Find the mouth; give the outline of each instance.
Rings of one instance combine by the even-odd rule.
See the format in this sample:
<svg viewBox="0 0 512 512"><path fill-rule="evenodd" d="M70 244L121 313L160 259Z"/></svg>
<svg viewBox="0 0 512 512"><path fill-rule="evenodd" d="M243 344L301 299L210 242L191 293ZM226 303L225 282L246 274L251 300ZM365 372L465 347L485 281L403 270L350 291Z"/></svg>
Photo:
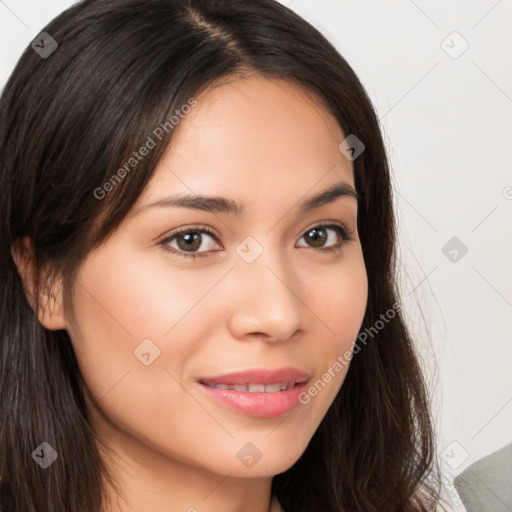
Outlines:
<svg viewBox="0 0 512 512"><path fill-rule="evenodd" d="M311 374L291 367L275 370L257 369L207 378L203 378L197 381L201 391L218 404L249 416L264 418L274 418L289 413L299 405L298 397L305 389Z"/></svg>
<svg viewBox="0 0 512 512"><path fill-rule="evenodd" d="M274 393L287 390L293 388L297 383L293 381L291 382L279 382L275 384L269 384L253 383L245 385L229 384L218 384L210 385L204 382L200 383L209 387L217 389L229 390L242 391L252 393Z"/></svg>

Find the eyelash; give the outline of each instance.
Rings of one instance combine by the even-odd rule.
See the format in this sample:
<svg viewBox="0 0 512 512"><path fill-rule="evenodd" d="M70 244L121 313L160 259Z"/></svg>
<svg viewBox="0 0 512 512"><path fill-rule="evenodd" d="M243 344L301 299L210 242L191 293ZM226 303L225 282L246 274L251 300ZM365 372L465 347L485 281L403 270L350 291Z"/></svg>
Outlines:
<svg viewBox="0 0 512 512"><path fill-rule="evenodd" d="M177 229L173 234L158 243L166 251L188 259L193 259L206 257L210 251L192 252L188 253L183 251L179 251L167 245L179 234L196 233L205 233L209 235L218 242L217 237L207 226L192 227L189 226ZM340 236L344 242L350 241L354 239L351 235L352 233L347 230L342 226L335 224L323 223L319 223L308 228L304 231L300 238L309 231L313 229L322 228L327 228L334 229ZM316 251L333 253L341 249L344 244L342 243L326 248L319 247L321 248L309 247L309 248Z"/></svg>

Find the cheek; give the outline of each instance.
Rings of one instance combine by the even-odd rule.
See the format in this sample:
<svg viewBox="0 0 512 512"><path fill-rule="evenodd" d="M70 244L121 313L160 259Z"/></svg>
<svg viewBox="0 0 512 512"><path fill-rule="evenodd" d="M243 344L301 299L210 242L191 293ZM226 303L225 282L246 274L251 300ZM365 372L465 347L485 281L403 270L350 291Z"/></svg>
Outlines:
<svg viewBox="0 0 512 512"><path fill-rule="evenodd" d="M104 414L129 431L131 427L143 431L148 428L148 418L159 418L153 423L157 432L168 432L169 426L193 433L199 426L182 421L179 428L175 411L179 410L190 417L204 417L204 411L190 397L177 406L177 397L183 395L183 390L178 383L186 381L188 362L201 348L201 344L190 340L207 340L208 327L212 325L215 307L208 293L225 273L225 268L203 272L195 278L188 272L172 270L158 262L150 264L133 253L125 257L119 250L113 258L104 250L100 259L90 255L77 274L73 298L73 319L68 329L87 389L97 406L108 411Z"/></svg>
<svg viewBox="0 0 512 512"><path fill-rule="evenodd" d="M100 428L109 428L110 423L147 445L176 458L196 463L206 457L216 461L222 453L234 453L230 465L237 461L235 457L239 445L231 445L229 436L220 447L210 443L205 446L201 444L205 430L215 431L220 427L180 384L185 380L188 359L200 347L190 343L210 320L204 316L204 305L193 308L220 277L205 278L192 287L186 272L175 272L167 280L162 269L140 265L136 261L110 260L103 257L101 263L90 258L79 272L73 300L74 319L68 329L85 383L92 414ZM150 339L155 345L147 344L144 353L149 352L150 365L146 365L133 353L144 339ZM97 413L96 408L110 421L106 423ZM155 350L160 351L154 360Z"/></svg>
<svg viewBox="0 0 512 512"><path fill-rule="evenodd" d="M189 272L167 266L164 259L150 260L141 252L113 258L103 255L101 263L92 261L83 271L81 276L91 291L90 295L101 309L94 308L93 315L108 325L114 321L122 331L128 331L134 340L152 336L163 337L188 314L202 297L204 297L220 275L208 275L205 271L197 278Z"/></svg>
<svg viewBox="0 0 512 512"><path fill-rule="evenodd" d="M164 348L165 333L178 321L179 301L177 294L170 294L160 274L158 279L151 267L133 258L122 256L122 252L118 251L115 258L104 252L100 258L89 257L76 276L73 300L73 320L68 328L82 373L91 393L97 398L103 397L122 377L131 372L131 379L137 371L148 368L141 362L149 357L141 355L150 352L151 367L157 364Z"/></svg>
<svg viewBox="0 0 512 512"><path fill-rule="evenodd" d="M316 286L307 287L308 305L314 313L315 323L314 331L320 334L317 339L314 352L304 355L316 361L315 377L300 399L304 409L304 422L308 425L310 430L316 429L329 409L342 386L351 362L353 344L357 337L366 311L368 292L368 281L361 248L347 255L340 263L338 268L326 268L324 272L316 272Z"/></svg>
<svg viewBox="0 0 512 512"><path fill-rule="evenodd" d="M201 302L224 273L224 269L205 271L197 275L165 265L165 259L149 261L143 254L134 252L124 255L128 251L118 251L110 257L108 252L102 253L101 260L90 257L77 275L73 304L76 318L76 339L88 340L87 350L103 353L103 359L120 357L124 367L134 357L133 352L143 340L150 339L161 351L172 339L183 340L182 345L187 346L183 330L186 325L187 336L192 337L202 329L201 325L213 319L207 317ZM198 309L202 311L199 319L196 313ZM78 343L77 350L86 349Z"/></svg>
<svg viewBox="0 0 512 512"><path fill-rule="evenodd" d="M366 270L361 250L359 246L341 262L338 269L328 268L324 274L320 274L317 281L321 286L312 287L308 293L311 303L311 308L325 326L325 331L330 334L325 339L324 347L331 355L345 352L356 338L362 323L366 309L368 294L368 284Z"/></svg>

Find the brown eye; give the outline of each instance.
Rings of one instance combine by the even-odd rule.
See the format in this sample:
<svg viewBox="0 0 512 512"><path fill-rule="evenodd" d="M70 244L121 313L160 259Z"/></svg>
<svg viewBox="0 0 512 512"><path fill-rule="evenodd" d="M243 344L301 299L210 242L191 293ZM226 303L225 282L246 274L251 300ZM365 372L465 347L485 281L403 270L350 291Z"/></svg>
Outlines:
<svg viewBox="0 0 512 512"><path fill-rule="evenodd" d="M175 237L176 238L179 249L186 251L195 251L200 248L202 241L202 235L198 232L189 232L191 233L181 234Z"/></svg>
<svg viewBox="0 0 512 512"><path fill-rule="evenodd" d="M328 238L326 231L326 229L322 228L312 228L306 232L305 237L313 247L320 247L324 245Z"/></svg>
<svg viewBox="0 0 512 512"><path fill-rule="evenodd" d="M216 238L215 235L205 228L198 229L190 228L183 228L178 230L173 234L159 243L168 251L184 257L190 257L205 256L210 250L217 250Z"/></svg>
<svg viewBox="0 0 512 512"><path fill-rule="evenodd" d="M352 240L352 238L346 229L338 225L318 225L306 230L301 239L306 240L306 245L299 244L303 247L304 246L326 251L331 250L335 250L341 247L344 241Z"/></svg>

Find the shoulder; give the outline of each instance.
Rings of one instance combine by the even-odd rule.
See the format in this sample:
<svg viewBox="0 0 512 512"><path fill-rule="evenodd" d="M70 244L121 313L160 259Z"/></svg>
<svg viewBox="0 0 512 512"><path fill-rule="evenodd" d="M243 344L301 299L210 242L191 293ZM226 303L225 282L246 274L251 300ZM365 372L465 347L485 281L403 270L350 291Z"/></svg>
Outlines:
<svg viewBox="0 0 512 512"><path fill-rule="evenodd" d="M512 488L510 484L512 472L512 443L476 461L455 477L454 484L464 503L473 510L499 510L512 509Z"/></svg>

